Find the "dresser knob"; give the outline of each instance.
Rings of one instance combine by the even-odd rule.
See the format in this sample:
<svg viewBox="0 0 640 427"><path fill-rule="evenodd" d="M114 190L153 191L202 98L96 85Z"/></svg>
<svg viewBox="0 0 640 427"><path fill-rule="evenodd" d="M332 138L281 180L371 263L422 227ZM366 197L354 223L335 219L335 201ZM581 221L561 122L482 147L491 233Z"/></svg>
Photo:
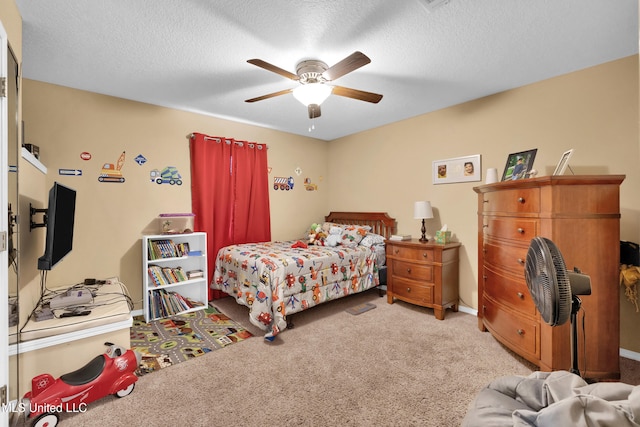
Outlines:
<svg viewBox="0 0 640 427"><path fill-rule="evenodd" d="M407 288L407 292L408 294L411 290L411 288Z"/></svg>
<svg viewBox="0 0 640 427"><path fill-rule="evenodd" d="M483 203L489 203L489 201L485 199L483 199Z"/></svg>
<svg viewBox="0 0 640 427"><path fill-rule="evenodd" d="M517 294L518 298L523 299L524 299L524 294L522 292L518 292Z"/></svg>
<svg viewBox="0 0 640 427"><path fill-rule="evenodd" d="M523 336L525 333L526 332L522 329L518 329L517 331L518 335Z"/></svg>
<svg viewBox="0 0 640 427"><path fill-rule="evenodd" d="M525 199L523 197L519 197L518 200L519 203L523 204L525 203Z"/></svg>
<svg viewBox="0 0 640 427"><path fill-rule="evenodd" d="M423 257L426 258L428 258L428 253L423 253Z"/></svg>
<svg viewBox="0 0 640 427"><path fill-rule="evenodd" d="M525 263L525 261L521 258L519 258L518 261L519 264L524 265Z"/></svg>
<svg viewBox="0 0 640 427"><path fill-rule="evenodd" d="M407 273L411 273L411 268L407 268Z"/></svg>
<svg viewBox="0 0 640 427"><path fill-rule="evenodd" d="M518 228L517 231L519 234L524 234L524 231L526 231L522 228Z"/></svg>
<svg viewBox="0 0 640 427"><path fill-rule="evenodd" d="M398 254L399 253L399 249L395 249L395 254Z"/></svg>
<svg viewBox="0 0 640 427"><path fill-rule="evenodd" d="M483 224L483 228L487 228L490 226L487 224Z"/></svg>

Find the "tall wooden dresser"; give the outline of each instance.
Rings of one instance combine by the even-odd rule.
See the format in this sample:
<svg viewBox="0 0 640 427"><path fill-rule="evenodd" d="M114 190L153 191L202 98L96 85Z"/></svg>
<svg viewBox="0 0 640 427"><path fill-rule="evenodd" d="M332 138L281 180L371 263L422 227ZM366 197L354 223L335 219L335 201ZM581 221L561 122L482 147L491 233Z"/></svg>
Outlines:
<svg viewBox="0 0 640 427"><path fill-rule="evenodd" d="M524 263L531 239L536 236L543 236L553 241L562 253L567 269L572 270L575 266L591 278L592 294L580 297L583 311L578 314L578 366L583 377L595 380L620 378L619 357L619 258L620 230L619 187L625 175L553 176L501 182L473 187L478 196L478 323L481 330L489 330L501 343L539 367L543 371L571 369L571 332L570 321L561 326L551 327L542 320L529 293L524 276Z"/></svg>

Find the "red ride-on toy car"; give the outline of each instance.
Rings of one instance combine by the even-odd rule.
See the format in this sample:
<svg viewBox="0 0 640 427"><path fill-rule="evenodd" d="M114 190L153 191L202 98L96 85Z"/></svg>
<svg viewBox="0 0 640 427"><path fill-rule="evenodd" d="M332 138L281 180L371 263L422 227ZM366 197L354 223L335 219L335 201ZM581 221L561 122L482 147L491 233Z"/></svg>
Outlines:
<svg viewBox="0 0 640 427"><path fill-rule="evenodd" d="M96 357L80 369L63 375L56 380L49 374L42 374L32 378L32 390L24 395L22 405L25 411L25 418L34 418L33 427L54 427L58 422L58 412L84 412L89 403L111 394L121 397L128 396L133 390L138 377L134 374L141 360L141 355L133 350L127 350L111 343L105 343L108 347L105 353Z"/></svg>

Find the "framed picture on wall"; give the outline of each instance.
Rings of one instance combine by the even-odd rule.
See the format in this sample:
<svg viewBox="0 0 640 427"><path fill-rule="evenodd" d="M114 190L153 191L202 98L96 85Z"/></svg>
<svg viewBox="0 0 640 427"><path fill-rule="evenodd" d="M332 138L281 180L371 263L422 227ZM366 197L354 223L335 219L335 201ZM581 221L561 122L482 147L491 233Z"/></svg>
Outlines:
<svg viewBox="0 0 640 427"><path fill-rule="evenodd" d="M502 177L502 181L522 179L528 177L533 165L537 150L538 149L533 149L525 151L509 154Z"/></svg>
<svg viewBox="0 0 640 427"><path fill-rule="evenodd" d="M478 153L477 155L473 155L448 159L433 161L433 184L438 184L462 182L477 181L481 181L481 158Z"/></svg>

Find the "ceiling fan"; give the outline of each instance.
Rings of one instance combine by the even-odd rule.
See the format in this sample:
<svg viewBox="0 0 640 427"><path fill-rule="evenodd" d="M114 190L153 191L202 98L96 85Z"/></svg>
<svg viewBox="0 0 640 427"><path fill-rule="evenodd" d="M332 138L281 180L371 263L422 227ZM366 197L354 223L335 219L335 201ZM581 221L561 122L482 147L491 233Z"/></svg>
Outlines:
<svg viewBox="0 0 640 427"><path fill-rule="evenodd" d="M320 60L304 60L297 64L295 74L259 59L251 59L247 62L300 83L296 88L284 90L245 100L250 103L267 99L292 92L295 98L308 107L309 118L316 118L321 116L320 104L332 93L336 95L372 103L377 103L382 99L382 95L365 91L327 84L371 62L367 56L357 51L330 67Z"/></svg>

